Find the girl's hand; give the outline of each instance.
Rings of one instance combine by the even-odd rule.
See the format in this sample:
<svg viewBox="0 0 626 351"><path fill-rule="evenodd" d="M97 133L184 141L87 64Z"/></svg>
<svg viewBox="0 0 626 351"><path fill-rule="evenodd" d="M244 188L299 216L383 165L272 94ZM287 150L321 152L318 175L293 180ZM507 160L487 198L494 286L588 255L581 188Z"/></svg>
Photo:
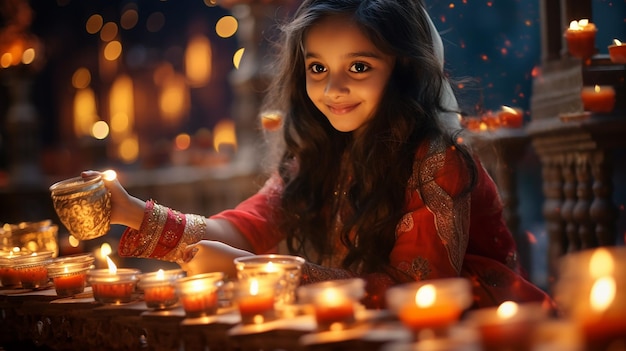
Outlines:
<svg viewBox="0 0 626 351"><path fill-rule="evenodd" d="M183 263L181 263L182 269L186 271L188 276L204 273L217 272L222 272L231 277L236 277L236 270L233 260L238 257L253 255L250 252L238 249L218 241L208 240L201 240L200 242L187 246L183 254Z"/></svg>
<svg viewBox="0 0 626 351"><path fill-rule="evenodd" d="M132 196L125 190L116 177L113 179L106 179L105 175L101 172L89 170L81 172L81 176L85 179L93 178L99 175L103 177L105 186L111 194L111 224L122 224L134 229L139 229L143 218L145 206L145 202Z"/></svg>

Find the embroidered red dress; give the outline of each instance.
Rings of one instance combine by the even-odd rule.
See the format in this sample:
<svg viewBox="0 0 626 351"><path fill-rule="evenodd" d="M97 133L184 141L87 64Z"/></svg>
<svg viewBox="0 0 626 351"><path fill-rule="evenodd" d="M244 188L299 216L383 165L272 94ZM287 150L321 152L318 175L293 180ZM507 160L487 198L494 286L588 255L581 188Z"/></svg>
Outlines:
<svg viewBox="0 0 626 351"><path fill-rule="evenodd" d="M472 282L474 290L474 307L494 306L504 301L528 302L533 301L551 303L548 295L528 281L520 273L520 268L516 258L516 245L502 218L502 204L495 184L479 162L478 184L469 196L457 197L467 183L468 174L462 160L455 150L438 143L431 143L421 146L416 155L416 159L424 159L423 167L415 170L407 188L406 213L396 231L396 243L390 254L390 264L415 280L462 276L469 278ZM259 192L241 203L234 209L224 211L211 217L230 221L249 241L257 254L272 252L284 237L272 222L274 207L268 204L275 203L280 195L282 184L278 175L270 178ZM320 266L308 263L304 271L303 283L329 279L350 277L355 275L339 267L343 253L341 244L337 238L335 259L329 260ZM407 282L407 277L402 278L379 273L362 277L367 281L368 295L364 304L372 308L384 307L384 294L387 288L395 284ZM418 182L424 185L421 195L416 189Z"/></svg>

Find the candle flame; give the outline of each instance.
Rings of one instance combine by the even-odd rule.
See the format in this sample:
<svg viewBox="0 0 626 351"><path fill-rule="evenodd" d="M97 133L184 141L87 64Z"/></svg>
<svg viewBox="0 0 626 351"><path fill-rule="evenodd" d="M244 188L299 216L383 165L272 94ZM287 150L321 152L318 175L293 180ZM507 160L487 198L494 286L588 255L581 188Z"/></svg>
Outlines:
<svg viewBox="0 0 626 351"><path fill-rule="evenodd" d="M614 45L619 46L623 45L622 44L622 42L621 41L617 39L613 39Z"/></svg>
<svg viewBox="0 0 626 351"><path fill-rule="evenodd" d="M107 256L106 257L107 262L109 271L110 274L115 274L117 271L117 267L113 261Z"/></svg>
<svg viewBox="0 0 626 351"><path fill-rule="evenodd" d="M250 296L251 295L255 296L259 294L259 283L257 279L251 279L249 289Z"/></svg>
<svg viewBox="0 0 626 351"><path fill-rule="evenodd" d="M164 280L164 276L165 277L163 269L159 269L156 273L156 279L160 280Z"/></svg>
<svg viewBox="0 0 626 351"><path fill-rule="evenodd" d="M200 280L194 280L190 282L190 285L188 291L190 293L196 293L201 292L207 289L207 285L204 281Z"/></svg>
<svg viewBox="0 0 626 351"><path fill-rule="evenodd" d="M108 181L112 181L116 179L117 175L115 171L113 170L107 170L102 173L102 175L104 180Z"/></svg>
<svg viewBox="0 0 626 351"><path fill-rule="evenodd" d="M278 268L270 261L265 265L264 270L266 272L277 272L278 270Z"/></svg>
<svg viewBox="0 0 626 351"><path fill-rule="evenodd" d="M415 302L418 306L423 308L428 307L434 305L436 298L436 288L431 284L426 284L419 288L415 296Z"/></svg>
<svg viewBox="0 0 626 351"><path fill-rule="evenodd" d="M616 283L613 277L606 276L601 278L597 279L593 285L590 294L590 304L592 309L597 312L601 312L605 310L610 306L614 299L616 294Z"/></svg>
<svg viewBox="0 0 626 351"><path fill-rule="evenodd" d="M589 272L592 278L598 278L612 275L614 271L614 261L611 255L608 250L602 248L598 248L592 255L589 262Z"/></svg>
<svg viewBox="0 0 626 351"><path fill-rule="evenodd" d="M331 304L335 303L340 300L340 294L336 289L332 288L329 288L322 291L322 300L327 304Z"/></svg>
<svg viewBox="0 0 626 351"><path fill-rule="evenodd" d="M581 19L577 21L575 20L571 21L569 27L570 30L582 30L589 25L589 20L587 19Z"/></svg>
<svg viewBox="0 0 626 351"><path fill-rule="evenodd" d="M513 108L512 108L508 106L503 105L501 108L503 112L509 113L517 115L518 113L518 111Z"/></svg>
<svg viewBox="0 0 626 351"><path fill-rule="evenodd" d="M497 314L499 318L504 319L509 319L516 315L518 312L519 308L518 304L512 301L506 301L499 305L497 309Z"/></svg>
<svg viewBox="0 0 626 351"><path fill-rule="evenodd" d="M103 243L100 248L100 256L104 259L106 259L112 252L111 246L107 243Z"/></svg>

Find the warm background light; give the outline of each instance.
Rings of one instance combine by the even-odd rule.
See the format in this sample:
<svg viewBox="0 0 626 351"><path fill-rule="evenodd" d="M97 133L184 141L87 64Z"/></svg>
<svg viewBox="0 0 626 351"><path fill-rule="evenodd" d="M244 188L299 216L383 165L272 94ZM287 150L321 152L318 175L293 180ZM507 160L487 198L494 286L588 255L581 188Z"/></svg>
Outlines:
<svg viewBox="0 0 626 351"><path fill-rule="evenodd" d="M220 18L217 23L215 28L217 35L223 38L228 38L234 35L238 28L238 22L235 17L231 16L225 16Z"/></svg>
<svg viewBox="0 0 626 351"><path fill-rule="evenodd" d="M102 16L98 14L93 14L95 15L90 16L86 23L86 31L90 34L94 34L98 32L102 28L103 24L103 20Z"/></svg>
<svg viewBox="0 0 626 351"><path fill-rule="evenodd" d="M240 48L234 53L233 58L233 64L235 69L239 69L240 63L244 53L245 49L246 48Z"/></svg>
<svg viewBox="0 0 626 351"><path fill-rule="evenodd" d="M205 86L211 77L212 63L212 53L211 44L208 38L202 35L195 35L189 42L185 52L185 72L190 85L194 87Z"/></svg>

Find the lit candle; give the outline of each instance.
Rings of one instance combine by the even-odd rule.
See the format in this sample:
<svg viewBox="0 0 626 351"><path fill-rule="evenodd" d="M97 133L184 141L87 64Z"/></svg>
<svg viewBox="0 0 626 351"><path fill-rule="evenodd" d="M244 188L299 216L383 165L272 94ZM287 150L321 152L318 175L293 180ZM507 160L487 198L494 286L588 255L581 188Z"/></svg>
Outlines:
<svg viewBox="0 0 626 351"><path fill-rule="evenodd" d="M460 308L454 304L448 304L437 298L437 290L434 284L427 284L420 287L416 292L414 303L409 303L399 309L398 317L408 328L417 333L424 329L431 329L438 331L447 328L458 320L462 312Z"/></svg>
<svg viewBox="0 0 626 351"><path fill-rule="evenodd" d="M240 279L237 286L237 303L241 318L243 324L259 324L276 319L274 301L275 303L275 286L278 282L278 279L269 277L264 279L259 278Z"/></svg>
<svg viewBox="0 0 626 351"><path fill-rule="evenodd" d="M0 257L0 281L3 287L9 287L18 286L20 283L20 279L17 271L14 267L14 259L22 255L23 255L19 247L15 247L15 248L7 253L3 253Z"/></svg>
<svg viewBox="0 0 626 351"><path fill-rule="evenodd" d="M314 307L316 321L319 327L324 330L329 330L344 329L343 326L353 324L355 321L355 317L354 302L352 301L337 289L332 287L322 291Z"/></svg>
<svg viewBox="0 0 626 351"><path fill-rule="evenodd" d="M266 112L261 115L261 122L263 129L270 131L275 131L279 129L281 125L282 121L282 114L278 112L272 111L270 112Z"/></svg>
<svg viewBox="0 0 626 351"><path fill-rule="evenodd" d="M355 308L363 297L365 293L364 287L366 282L359 278L352 279L347 279L328 281L301 286L298 290L298 294L302 302L312 304L314 311L318 329L322 331L337 331L350 328L356 321Z"/></svg>
<svg viewBox="0 0 626 351"><path fill-rule="evenodd" d="M506 106L502 106L502 107L498 115L501 127L514 128L518 128L522 127L523 123L523 113L521 109L517 108L513 108Z"/></svg>
<svg viewBox="0 0 626 351"><path fill-rule="evenodd" d="M163 271L165 270L160 269L156 272L148 273L144 274L139 277L138 287L143 290L144 298L147 307L152 308L163 309L172 306L178 302L178 298L174 286L174 280L184 277L184 272L179 269Z"/></svg>
<svg viewBox="0 0 626 351"><path fill-rule="evenodd" d="M565 32L565 37L567 41L569 53L575 57L585 60L593 56L596 52L595 43L595 38L597 30L596 26L587 19L582 19L578 21L571 21L569 27Z"/></svg>
<svg viewBox="0 0 626 351"><path fill-rule="evenodd" d="M614 44L609 46L608 47L608 48L610 59L613 63L619 63L623 64L626 63L626 45L623 45L621 41L617 39L613 39Z"/></svg>
<svg viewBox="0 0 626 351"><path fill-rule="evenodd" d="M54 260L51 264L47 266L48 275L53 281L57 296L70 296L81 293L83 292L86 284L86 271L91 268L95 258L89 254L79 254L71 256L61 257Z"/></svg>
<svg viewBox="0 0 626 351"><path fill-rule="evenodd" d="M487 308L471 311L468 315L468 321L476 327L479 333L483 350L487 351L510 350L517 350L522 351L531 350L533 341L530 336L541 321L547 319L547 314L540 304L534 303L529 303L521 305L511 301L506 301L496 307Z"/></svg>
<svg viewBox="0 0 626 351"><path fill-rule="evenodd" d="M210 273L200 274L184 278L181 278L176 281L176 290L180 298L182 305L187 317L193 318L216 314L218 307L218 288L222 286L224 274L221 272L214 272Z"/></svg>
<svg viewBox="0 0 626 351"><path fill-rule="evenodd" d="M501 123L500 124L499 114L496 114L491 111L488 112L481 116L481 124L478 128L482 131L489 130L494 130L500 127Z"/></svg>
<svg viewBox="0 0 626 351"><path fill-rule="evenodd" d="M625 254L624 248L609 249L599 248L591 251L586 266L582 266L582 274L588 272L586 276L587 284L578 284L587 295L574 301L575 306L568 306L573 313L572 317L582 329L584 342L586 343L586 350L608 350L612 349L611 345L626 345L626 298L622 290L626 285L626 278L624 278L623 271L626 267Z"/></svg>
<svg viewBox="0 0 626 351"><path fill-rule="evenodd" d="M472 289L469 280L464 278L444 278L440 279L433 279L402 284L389 288L386 293L386 303L389 309L394 312L405 327L414 333L414 337L418 340L427 335L431 338L433 334L438 337L446 337L450 326L458 321L462 313L472 302Z"/></svg>
<svg viewBox="0 0 626 351"><path fill-rule="evenodd" d="M299 285L301 276L301 267L305 261L303 258L296 256L272 254L256 255L240 257L233 260L237 271L237 277L239 280L255 276L263 276L269 273L281 273L281 279L285 284L284 288L277 292L276 303L280 306L287 304L291 304L295 302L296 289Z"/></svg>
<svg viewBox="0 0 626 351"><path fill-rule="evenodd" d="M84 271L73 274L71 274L66 271L66 275L61 275L52 278L55 289L58 296L70 296L84 292L86 281L86 274Z"/></svg>
<svg viewBox="0 0 626 351"><path fill-rule="evenodd" d="M52 261L53 252L41 252L39 253L33 253L30 255L22 255L14 260L14 267L16 270L21 283L22 287L26 289L34 289L44 287L48 285L48 274L46 266Z"/></svg>
<svg viewBox="0 0 626 351"><path fill-rule="evenodd" d="M615 90L610 86L602 86L596 85L593 87L584 87L581 91L581 98L583 102L584 109L588 111L600 113L608 113L612 112L615 104Z"/></svg>
<svg viewBox="0 0 626 351"><path fill-rule="evenodd" d="M88 271L88 280L92 287L94 298L97 302L104 303L111 303L115 304L132 302L132 295L135 290L138 275L140 271L136 269L119 269L109 257L107 257L109 269L96 269Z"/></svg>

